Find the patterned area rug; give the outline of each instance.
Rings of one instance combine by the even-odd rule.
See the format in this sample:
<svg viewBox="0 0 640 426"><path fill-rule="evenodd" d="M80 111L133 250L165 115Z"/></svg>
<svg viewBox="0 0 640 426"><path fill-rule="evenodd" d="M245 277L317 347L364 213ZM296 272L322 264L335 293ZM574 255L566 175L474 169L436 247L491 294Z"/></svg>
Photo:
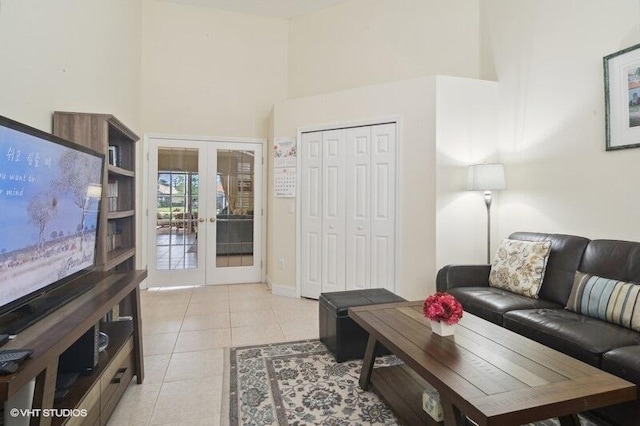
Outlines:
<svg viewBox="0 0 640 426"><path fill-rule="evenodd" d="M397 419L375 393L362 391L358 384L361 364L360 360L337 363L324 345L316 340L236 348L231 348L229 352L229 406L228 425L298 425L305 424L328 425L398 425ZM376 360L376 367L398 364L397 358L390 356Z"/></svg>
<svg viewBox="0 0 640 426"><path fill-rule="evenodd" d="M230 348L226 361L225 389L230 389L225 398L221 421L223 425L237 426L244 425L260 426L265 425L399 425L398 421L390 410L375 393L362 391L358 384L362 361L358 360L336 363L332 355L322 343L316 340ZM395 365L401 363L395 356L377 358L375 367ZM594 419L580 416L580 423L585 426L600 426L604 424ZM560 423L555 419L548 419L529 426L554 426Z"/></svg>

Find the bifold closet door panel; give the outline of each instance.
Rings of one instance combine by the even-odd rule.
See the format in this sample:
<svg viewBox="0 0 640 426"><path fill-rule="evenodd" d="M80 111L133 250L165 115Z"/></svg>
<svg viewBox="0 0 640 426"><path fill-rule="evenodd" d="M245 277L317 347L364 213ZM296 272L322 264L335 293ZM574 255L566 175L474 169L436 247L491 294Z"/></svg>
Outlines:
<svg viewBox="0 0 640 426"><path fill-rule="evenodd" d="M346 196L345 200L346 214L346 290L370 288L371 284L371 126L346 129Z"/></svg>
<svg viewBox="0 0 640 426"><path fill-rule="evenodd" d="M318 298L322 290L322 218L323 214L322 185L322 159L323 153L322 132L315 132L311 133L302 133L301 140L303 146L300 151L301 157L301 188L300 192L301 204L301 271L300 275L301 283L301 295L305 297Z"/></svg>
<svg viewBox="0 0 640 426"><path fill-rule="evenodd" d="M371 257L371 288L385 288L391 291L395 291L395 257L396 233L395 229L396 215L396 183L395 179L396 173L396 124L391 124L371 126L372 137L371 162Z"/></svg>
<svg viewBox="0 0 640 426"><path fill-rule="evenodd" d="M346 129L324 131L322 135L323 154L322 161L322 266L321 274L322 278L321 292L345 291L346 241L345 236L345 189L346 183L345 162L345 155L346 147L345 143Z"/></svg>
<svg viewBox="0 0 640 426"><path fill-rule="evenodd" d="M301 134L300 207L301 230L300 265L301 295L305 297L318 298L320 293L355 289L384 288L395 291L396 207L396 124L385 124L305 133Z"/></svg>

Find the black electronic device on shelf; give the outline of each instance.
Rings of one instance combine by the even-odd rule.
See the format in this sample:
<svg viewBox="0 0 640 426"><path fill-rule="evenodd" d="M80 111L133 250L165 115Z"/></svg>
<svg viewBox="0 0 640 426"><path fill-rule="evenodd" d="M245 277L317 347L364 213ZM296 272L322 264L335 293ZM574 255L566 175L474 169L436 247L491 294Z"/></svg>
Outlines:
<svg viewBox="0 0 640 426"><path fill-rule="evenodd" d="M59 357L58 373L77 373L84 376L92 374L98 366L99 356L99 328L96 324L86 332L71 346Z"/></svg>

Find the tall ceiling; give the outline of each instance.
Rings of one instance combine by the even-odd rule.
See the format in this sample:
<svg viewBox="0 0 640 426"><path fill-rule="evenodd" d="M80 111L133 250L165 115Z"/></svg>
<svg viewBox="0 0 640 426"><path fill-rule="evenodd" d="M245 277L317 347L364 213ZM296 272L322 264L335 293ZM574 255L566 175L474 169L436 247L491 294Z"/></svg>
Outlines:
<svg viewBox="0 0 640 426"><path fill-rule="evenodd" d="M188 5L198 6L247 14L273 17L290 18L303 15L349 1L350 0L162 0L166 1Z"/></svg>

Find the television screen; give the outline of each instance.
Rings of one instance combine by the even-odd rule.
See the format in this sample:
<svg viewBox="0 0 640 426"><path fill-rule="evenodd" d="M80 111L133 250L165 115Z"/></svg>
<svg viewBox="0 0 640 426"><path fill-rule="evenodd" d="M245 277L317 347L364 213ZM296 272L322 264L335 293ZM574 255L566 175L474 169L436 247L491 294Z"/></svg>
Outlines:
<svg viewBox="0 0 640 426"><path fill-rule="evenodd" d="M67 282L73 277L91 269L95 266L103 161L103 156L88 149L0 116L0 314L7 312L27 302L40 293Z"/></svg>

